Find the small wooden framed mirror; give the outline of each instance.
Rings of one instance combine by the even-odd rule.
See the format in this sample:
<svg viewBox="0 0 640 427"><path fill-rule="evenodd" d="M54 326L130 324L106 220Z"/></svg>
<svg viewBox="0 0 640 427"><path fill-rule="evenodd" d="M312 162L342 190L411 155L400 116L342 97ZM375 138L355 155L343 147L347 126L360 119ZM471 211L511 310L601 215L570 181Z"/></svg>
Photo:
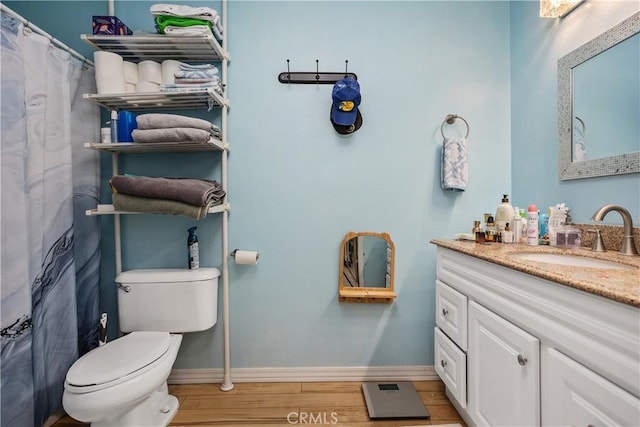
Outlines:
<svg viewBox="0 0 640 427"><path fill-rule="evenodd" d="M396 297L394 290L394 270L395 246L388 233L363 232L348 232L342 241L340 248L339 273L339 302L377 303L392 303Z"/></svg>

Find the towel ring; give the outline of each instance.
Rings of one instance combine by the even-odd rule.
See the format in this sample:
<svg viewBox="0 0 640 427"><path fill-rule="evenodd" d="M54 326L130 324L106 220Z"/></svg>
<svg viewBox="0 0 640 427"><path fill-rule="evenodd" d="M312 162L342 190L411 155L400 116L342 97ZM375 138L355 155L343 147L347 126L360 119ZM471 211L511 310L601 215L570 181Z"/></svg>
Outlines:
<svg viewBox="0 0 640 427"><path fill-rule="evenodd" d="M443 137L444 138L445 138L444 131L443 129L445 124L447 124L452 125L458 118L462 120L465 124L467 128L465 138L468 138L470 130L470 127L467 121L462 117L458 115L452 114L448 114L443 122L441 126L441 133Z"/></svg>

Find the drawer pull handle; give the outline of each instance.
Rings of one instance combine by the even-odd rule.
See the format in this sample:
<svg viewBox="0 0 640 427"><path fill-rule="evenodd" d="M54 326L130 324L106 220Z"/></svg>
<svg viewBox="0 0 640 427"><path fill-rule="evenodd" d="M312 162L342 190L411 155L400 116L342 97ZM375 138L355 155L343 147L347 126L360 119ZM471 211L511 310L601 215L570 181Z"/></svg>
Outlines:
<svg viewBox="0 0 640 427"><path fill-rule="evenodd" d="M442 311L443 316L447 316L449 313L449 311L445 308L443 308Z"/></svg>
<svg viewBox="0 0 640 427"><path fill-rule="evenodd" d="M518 363L522 366L524 366L528 361L528 360L525 355L519 354L517 357Z"/></svg>
<svg viewBox="0 0 640 427"><path fill-rule="evenodd" d="M441 360L441 362L440 363L443 368L445 368L447 366L447 362L445 360Z"/></svg>

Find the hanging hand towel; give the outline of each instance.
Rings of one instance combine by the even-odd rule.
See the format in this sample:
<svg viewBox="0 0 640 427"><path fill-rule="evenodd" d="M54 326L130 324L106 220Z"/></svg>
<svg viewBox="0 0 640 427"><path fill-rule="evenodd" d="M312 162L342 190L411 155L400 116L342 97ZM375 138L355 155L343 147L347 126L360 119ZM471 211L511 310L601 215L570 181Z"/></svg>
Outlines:
<svg viewBox="0 0 640 427"><path fill-rule="evenodd" d="M442 148L441 183L442 189L448 191L465 191L468 179L468 174L467 149L466 138L451 138L445 137Z"/></svg>

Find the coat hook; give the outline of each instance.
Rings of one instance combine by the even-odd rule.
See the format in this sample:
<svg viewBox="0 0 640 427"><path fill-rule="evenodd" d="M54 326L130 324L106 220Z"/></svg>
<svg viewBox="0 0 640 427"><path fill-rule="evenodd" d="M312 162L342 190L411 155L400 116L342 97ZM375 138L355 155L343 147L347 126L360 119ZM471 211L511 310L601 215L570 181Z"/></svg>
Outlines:
<svg viewBox="0 0 640 427"><path fill-rule="evenodd" d="M290 61L289 59L285 60L287 61L287 80L290 81L290 70L289 65Z"/></svg>
<svg viewBox="0 0 640 427"><path fill-rule="evenodd" d="M345 60L345 79L348 75L348 60Z"/></svg>
<svg viewBox="0 0 640 427"><path fill-rule="evenodd" d="M318 82L320 77L319 74L319 61L320 60L316 59L316 77L315 75L316 82Z"/></svg>

